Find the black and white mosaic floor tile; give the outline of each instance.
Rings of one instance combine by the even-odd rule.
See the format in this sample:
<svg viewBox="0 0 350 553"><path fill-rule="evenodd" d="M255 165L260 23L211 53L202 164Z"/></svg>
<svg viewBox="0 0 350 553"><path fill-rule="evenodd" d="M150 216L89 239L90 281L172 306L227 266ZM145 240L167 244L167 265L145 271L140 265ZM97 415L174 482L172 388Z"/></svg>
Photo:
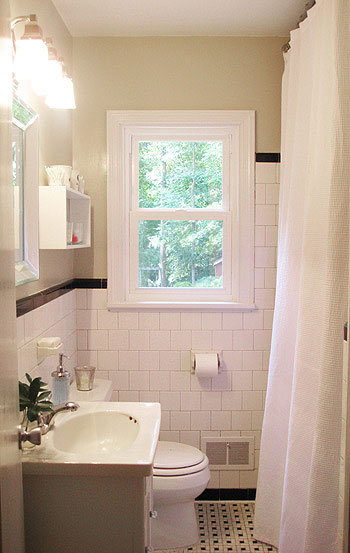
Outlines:
<svg viewBox="0 0 350 553"><path fill-rule="evenodd" d="M187 548L162 551L156 553L267 553L278 552L275 548L256 541L253 536L254 501L238 502L230 501L224 502L218 501L196 502L196 509L200 533L200 540L197 544Z"/></svg>

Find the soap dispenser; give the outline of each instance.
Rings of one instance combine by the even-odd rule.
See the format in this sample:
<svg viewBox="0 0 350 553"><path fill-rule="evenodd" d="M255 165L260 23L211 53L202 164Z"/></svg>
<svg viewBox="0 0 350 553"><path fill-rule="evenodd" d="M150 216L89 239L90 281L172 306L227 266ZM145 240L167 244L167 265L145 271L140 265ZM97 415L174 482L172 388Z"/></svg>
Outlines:
<svg viewBox="0 0 350 553"><path fill-rule="evenodd" d="M66 371L63 365L63 357L69 358L65 355L61 353L59 355L59 364L56 370L51 373L52 379L52 401L54 406L55 406L69 402L70 378L70 372Z"/></svg>

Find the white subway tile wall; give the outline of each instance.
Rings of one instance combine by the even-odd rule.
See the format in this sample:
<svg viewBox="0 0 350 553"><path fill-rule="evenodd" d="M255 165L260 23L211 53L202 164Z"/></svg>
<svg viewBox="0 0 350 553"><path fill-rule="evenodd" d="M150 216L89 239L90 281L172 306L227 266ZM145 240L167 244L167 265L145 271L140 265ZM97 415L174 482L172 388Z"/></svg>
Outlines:
<svg viewBox="0 0 350 553"><path fill-rule="evenodd" d="M82 319L77 326L76 290L73 290L54 300L18 318L17 323L18 365L18 378L22 380L27 372L32 376L41 376L45 382L50 383L51 373L58 365L58 355L50 356L38 363L37 352L37 340L42 337L60 337L63 345L60 351L71 358L65 360L65 365L70 372L78 364L77 353L77 329L83 326L87 328L97 328L97 311L89 310L79 311L79 315ZM87 350L86 329L79 341L83 350ZM96 321L96 327L91 326ZM96 355L93 360L98 360Z"/></svg>
<svg viewBox="0 0 350 553"><path fill-rule="evenodd" d="M20 376L26 371L48 372L56 362L44 362L38 368L33 349L34 334L61 335L67 345L67 353L73 355L69 365L89 363L98 367L95 375L113 380L113 401L160 401L162 409L161 439L181 442L200 447L202 436L251 435L255 437L255 469L251 471L214 471L208 487L243 488L256 487L257 469L266 386L275 292L279 163L257 163L256 168L256 246L255 295L256 311L247 313L195 312L167 313L127 312L111 313L107 311L107 290L79 289L50 303L39 317L36 310L18 319L18 338L20 357ZM190 349L221 351L222 373L213 379L198 378L190 373Z"/></svg>

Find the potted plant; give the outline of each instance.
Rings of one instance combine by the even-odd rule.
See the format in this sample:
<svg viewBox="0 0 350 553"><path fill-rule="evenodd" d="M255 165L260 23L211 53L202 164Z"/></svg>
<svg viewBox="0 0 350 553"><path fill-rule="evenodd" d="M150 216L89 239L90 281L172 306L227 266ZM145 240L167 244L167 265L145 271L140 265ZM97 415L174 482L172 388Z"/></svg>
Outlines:
<svg viewBox="0 0 350 553"><path fill-rule="evenodd" d="M20 412L24 411L22 425L27 430L30 423L38 420L39 413L44 412L49 412L53 410L53 403L47 398L51 395L51 391L47 389L47 384L39 377L32 379L29 374L26 373L26 378L29 384L19 381L19 402Z"/></svg>

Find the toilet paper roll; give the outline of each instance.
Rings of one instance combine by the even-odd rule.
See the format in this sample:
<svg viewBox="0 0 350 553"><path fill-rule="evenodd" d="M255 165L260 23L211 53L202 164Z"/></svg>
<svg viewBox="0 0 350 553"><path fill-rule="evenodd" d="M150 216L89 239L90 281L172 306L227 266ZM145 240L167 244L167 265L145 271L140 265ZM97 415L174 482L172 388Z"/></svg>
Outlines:
<svg viewBox="0 0 350 553"><path fill-rule="evenodd" d="M196 353L195 356L195 364L194 362L195 372L196 376L202 378L211 378L217 376L219 372L219 359L217 353Z"/></svg>

